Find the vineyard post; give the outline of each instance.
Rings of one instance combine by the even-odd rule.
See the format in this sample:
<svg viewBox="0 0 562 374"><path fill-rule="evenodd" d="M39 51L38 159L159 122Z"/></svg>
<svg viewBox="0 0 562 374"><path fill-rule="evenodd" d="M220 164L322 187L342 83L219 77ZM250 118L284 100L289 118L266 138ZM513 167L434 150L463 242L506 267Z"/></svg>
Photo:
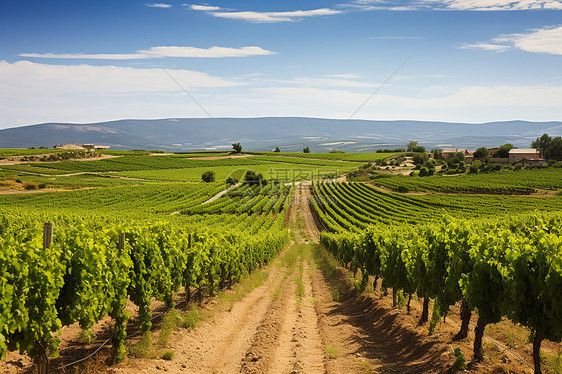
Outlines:
<svg viewBox="0 0 562 374"><path fill-rule="evenodd" d="M118 241L118 247L119 251L123 251L125 247L125 233L121 233L119 236Z"/></svg>
<svg viewBox="0 0 562 374"><path fill-rule="evenodd" d="M38 367L38 374L47 374L48 370L49 362L46 349L41 342L35 342L35 349L37 350L37 354L36 363ZM53 228L54 224L51 222L45 222L43 230L43 249L46 250L52 244L53 234Z"/></svg>
<svg viewBox="0 0 562 374"><path fill-rule="evenodd" d="M46 222L48 223L44 223L43 238L43 249L46 249L51 245L53 237L53 228L54 224L51 222Z"/></svg>

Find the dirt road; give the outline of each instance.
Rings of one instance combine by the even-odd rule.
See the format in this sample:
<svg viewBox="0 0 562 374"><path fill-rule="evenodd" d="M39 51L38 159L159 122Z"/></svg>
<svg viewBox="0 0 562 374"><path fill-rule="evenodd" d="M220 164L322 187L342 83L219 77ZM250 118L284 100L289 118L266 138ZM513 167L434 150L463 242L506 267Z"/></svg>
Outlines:
<svg viewBox="0 0 562 374"><path fill-rule="evenodd" d="M289 213L289 225L294 241L265 272L264 281L226 309L210 306L213 316L201 323L193 330L175 329L167 347L175 353L171 361L156 359L132 359L111 369L115 373L158 373L164 371L171 373L271 373L367 373L372 372L423 373L442 372L449 368L451 355L446 345L423 336L405 323L397 321L398 313L386 299L360 296L350 284L348 277L317 245L320 231L308 203L310 183L302 183L297 188Z"/></svg>

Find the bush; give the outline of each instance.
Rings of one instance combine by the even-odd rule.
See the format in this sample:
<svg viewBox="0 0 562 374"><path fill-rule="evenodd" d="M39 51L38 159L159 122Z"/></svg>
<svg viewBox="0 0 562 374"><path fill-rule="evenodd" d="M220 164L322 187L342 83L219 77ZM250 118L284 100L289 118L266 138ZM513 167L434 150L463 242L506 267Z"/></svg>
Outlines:
<svg viewBox="0 0 562 374"><path fill-rule="evenodd" d="M24 189L27 190L36 190L38 186L36 183L32 182L25 182L23 185Z"/></svg>
<svg viewBox="0 0 562 374"><path fill-rule="evenodd" d="M165 360L172 360L174 356L174 352L169 350L166 350L162 355L162 359Z"/></svg>
<svg viewBox="0 0 562 374"><path fill-rule="evenodd" d="M409 189L405 186L402 185L397 188L397 191L401 193L405 193L409 192Z"/></svg>
<svg viewBox="0 0 562 374"><path fill-rule="evenodd" d="M210 183L215 181L215 172L213 171L208 171L202 174L202 180L207 183Z"/></svg>
<svg viewBox="0 0 562 374"><path fill-rule="evenodd" d="M424 166L420 168L419 176L421 177L428 176L429 170Z"/></svg>
<svg viewBox="0 0 562 374"><path fill-rule="evenodd" d="M427 153L423 152L424 153L417 153L412 157L413 163L417 165L419 164L423 164L428 161L429 161L429 157Z"/></svg>
<svg viewBox="0 0 562 374"><path fill-rule="evenodd" d="M310 153L310 151L309 147L305 147L303 150L303 153Z"/></svg>
<svg viewBox="0 0 562 374"><path fill-rule="evenodd" d="M225 182L226 184L230 185L234 185L238 183L238 180L236 178L232 177L228 177Z"/></svg>

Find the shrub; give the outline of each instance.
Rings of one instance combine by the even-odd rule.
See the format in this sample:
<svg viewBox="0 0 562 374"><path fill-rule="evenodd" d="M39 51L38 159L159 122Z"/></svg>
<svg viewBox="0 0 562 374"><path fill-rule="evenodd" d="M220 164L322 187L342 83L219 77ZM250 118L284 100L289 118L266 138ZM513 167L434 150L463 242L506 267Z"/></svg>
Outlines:
<svg viewBox="0 0 562 374"><path fill-rule="evenodd" d="M37 189L38 185L36 183L32 182L25 182L23 185L24 189L27 190L33 190Z"/></svg>
<svg viewBox="0 0 562 374"><path fill-rule="evenodd" d="M405 193L409 192L409 189L405 186L402 185L397 188L397 191L401 193Z"/></svg>
<svg viewBox="0 0 562 374"><path fill-rule="evenodd" d="M170 350L166 350L162 355L162 359L165 360L172 360L174 356L174 352Z"/></svg>
<svg viewBox="0 0 562 374"><path fill-rule="evenodd" d="M232 177L228 177L225 182L226 184L230 185L234 185L238 183L238 180L236 178Z"/></svg>
<svg viewBox="0 0 562 374"><path fill-rule="evenodd" d="M453 368L456 370L462 370L466 369L465 358L460 348L455 348L454 351L454 355L456 358Z"/></svg>
<svg viewBox="0 0 562 374"><path fill-rule="evenodd" d="M213 171L208 171L202 174L202 180L207 183L210 183L215 181L215 172Z"/></svg>

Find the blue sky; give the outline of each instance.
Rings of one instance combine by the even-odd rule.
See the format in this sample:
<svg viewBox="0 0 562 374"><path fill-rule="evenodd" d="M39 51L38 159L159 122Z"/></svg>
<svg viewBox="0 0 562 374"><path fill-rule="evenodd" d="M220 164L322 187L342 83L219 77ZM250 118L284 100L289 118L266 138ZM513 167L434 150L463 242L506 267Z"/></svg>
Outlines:
<svg viewBox="0 0 562 374"><path fill-rule="evenodd" d="M79 1L49 1L3 0L0 4L0 128L47 122L89 122L127 118L203 117L207 115L185 90L212 115L218 117L307 116L346 119L367 101L353 117L364 119L411 119L436 121L481 122L520 119L537 121L562 120L562 0L412 0L286 1L282 2L210 0L206 2Z"/></svg>

